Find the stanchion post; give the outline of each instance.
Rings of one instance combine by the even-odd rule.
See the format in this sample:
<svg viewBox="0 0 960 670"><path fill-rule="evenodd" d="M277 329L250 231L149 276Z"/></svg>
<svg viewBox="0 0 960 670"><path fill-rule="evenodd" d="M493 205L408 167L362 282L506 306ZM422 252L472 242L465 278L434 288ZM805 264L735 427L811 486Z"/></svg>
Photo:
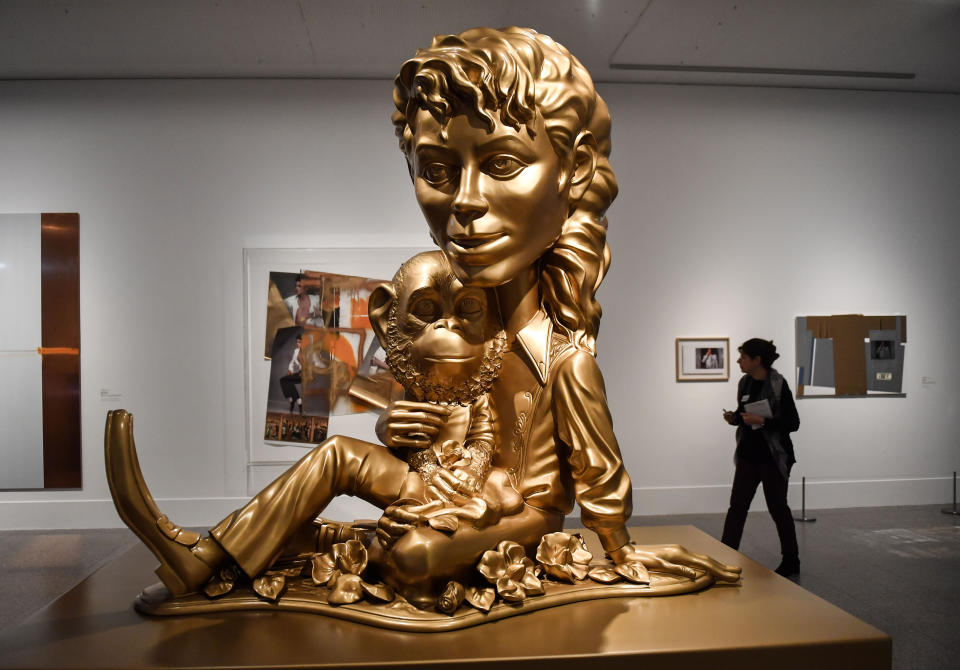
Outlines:
<svg viewBox="0 0 960 670"><path fill-rule="evenodd" d="M957 491L957 471L953 471L953 488L952 507L943 508L941 511L945 514L960 515L960 510L958 510Z"/></svg>
<svg viewBox="0 0 960 670"><path fill-rule="evenodd" d="M802 479L801 490L802 496L801 515L798 517L794 517L795 521L806 522L815 522L817 518L811 518L806 516L805 509L805 475Z"/></svg>

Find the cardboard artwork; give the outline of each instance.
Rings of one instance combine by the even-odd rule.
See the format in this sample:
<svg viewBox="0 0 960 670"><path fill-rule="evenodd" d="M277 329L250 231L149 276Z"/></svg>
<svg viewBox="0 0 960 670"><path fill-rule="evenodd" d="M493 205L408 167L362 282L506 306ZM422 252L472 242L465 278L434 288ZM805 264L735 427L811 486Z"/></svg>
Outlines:
<svg viewBox="0 0 960 670"><path fill-rule="evenodd" d="M325 439L330 416L366 412L385 408L390 401L402 396L402 389L393 379L379 343L372 330L367 312L370 292L384 280L314 271L304 271L300 273L271 272L268 291L265 357L271 361L264 441L314 444Z"/></svg>
<svg viewBox="0 0 960 670"><path fill-rule="evenodd" d="M866 316L858 314L796 317L796 332L797 397L831 396L846 397L902 396L903 365L907 332L905 315L877 316Z"/></svg>

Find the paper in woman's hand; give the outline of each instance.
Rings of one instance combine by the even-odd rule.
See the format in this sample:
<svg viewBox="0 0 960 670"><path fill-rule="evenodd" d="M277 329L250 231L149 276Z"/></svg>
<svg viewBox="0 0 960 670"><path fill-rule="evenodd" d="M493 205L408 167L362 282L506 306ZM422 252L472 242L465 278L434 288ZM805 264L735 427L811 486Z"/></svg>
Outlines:
<svg viewBox="0 0 960 670"><path fill-rule="evenodd" d="M773 417L772 409L768 400L765 398L754 402L746 403L743 410L747 413L751 413L762 417L766 419ZM757 430L763 427L762 424L755 424L750 427L754 430Z"/></svg>

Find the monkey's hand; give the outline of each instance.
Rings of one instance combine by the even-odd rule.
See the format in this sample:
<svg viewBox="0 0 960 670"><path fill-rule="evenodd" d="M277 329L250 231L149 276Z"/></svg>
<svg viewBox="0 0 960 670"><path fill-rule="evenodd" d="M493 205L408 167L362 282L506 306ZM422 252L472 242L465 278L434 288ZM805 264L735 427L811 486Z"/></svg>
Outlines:
<svg viewBox="0 0 960 670"><path fill-rule="evenodd" d="M427 524L429 520L426 515L443 507L444 503L439 500L434 500L424 504L414 499L401 499L387 507L378 522L377 537L383 547L388 549L407 532L417 527Z"/></svg>
<svg viewBox="0 0 960 670"><path fill-rule="evenodd" d="M482 479L470 467L455 467L450 469L438 467L428 483L427 489L433 498L438 498L452 503L457 497L472 496L479 492L483 484Z"/></svg>
<svg viewBox="0 0 960 670"><path fill-rule="evenodd" d="M648 569L696 579L698 571L710 573L716 581L736 583L739 579L741 569L736 566L723 564L707 555L690 552L680 545L634 545L629 543L609 554L617 566L617 572L630 581L649 581L647 574Z"/></svg>
<svg viewBox="0 0 960 670"><path fill-rule="evenodd" d="M482 529L495 523L501 518L501 511L499 505L488 505L487 501L480 497L465 498L459 497L456 504L427 512L425 515L431 526L438 530L453 532L459 527L459 520L470 521L475 528Z"/></svg>
<svg viewBox="0 0 960 670"><path fill-rule="evenodd" d="M392 448L412 447L422 449L431 445L452 411L452 408L436 404L401 400L391 403L377 421L376 430L378 437L385 446Z"/></svg>

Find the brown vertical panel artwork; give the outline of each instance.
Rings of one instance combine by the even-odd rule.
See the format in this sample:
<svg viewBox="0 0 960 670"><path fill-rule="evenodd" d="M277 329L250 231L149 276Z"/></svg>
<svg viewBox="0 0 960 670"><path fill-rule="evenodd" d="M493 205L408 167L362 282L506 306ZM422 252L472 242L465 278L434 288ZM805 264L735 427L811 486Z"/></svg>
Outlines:
<svg viewBox="0 0 960 670"><path fill-rule="evenodd" d="M864 354L864 339L868 334L866 321L863 315L851 314L849 315L832 315L830 323L830 334L833 339L834 351L834 361L835 391L836 395L866 395L866 364Z"/></svg>
<svg viewBox="0 0 960 670"><path fill-rule="evenodd" d="M82 483L81 459L80 371L79 244L79 217L77 213L51 214L41 214L41 260L42 368L44 480L44 488L80 488Z"/></svg>

